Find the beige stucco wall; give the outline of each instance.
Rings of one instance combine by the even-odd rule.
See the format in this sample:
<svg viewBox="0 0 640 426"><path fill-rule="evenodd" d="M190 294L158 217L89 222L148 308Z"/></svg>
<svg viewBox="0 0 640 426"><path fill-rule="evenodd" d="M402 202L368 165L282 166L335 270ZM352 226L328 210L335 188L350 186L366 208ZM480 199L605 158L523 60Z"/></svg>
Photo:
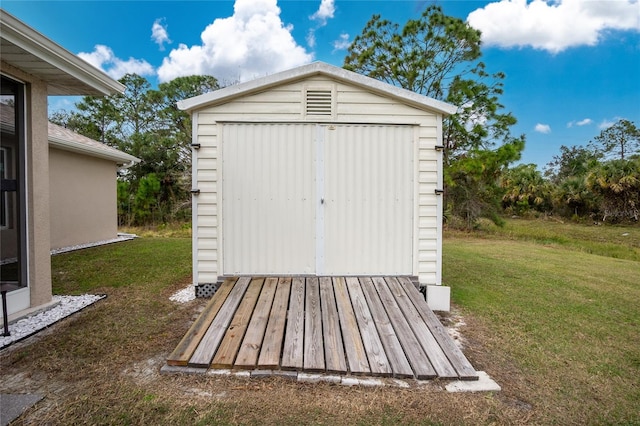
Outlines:
<svg viewBox="0 0 640 426"><path fill-rule="evenodd" d="M50 148L50 166L49 170L50 184L51 248L57 248L98 241L112 239L117 236L117 210L116 163L54 148Z"/></svg>
<svg viewBox="0 0 640 426"><path fill-rule="evenodd" d="M26 202L27 218L28 275L30 292L30 303L32 307L41 305L50 302L52 297L51 274L50 244L49 201L49 159L48 136L47 97L47 83L10 65L0 61L0 72L9 77L22 82L26 84L26 172L28 185Z"/></svg>
<svg viewBox="0 0 640 426"><path fill-rule="evenodd" d="M27 147L26 151L27 165L27 178L28 184L27 201L29 232L28 236L30 253L29 259L31 306L38 306L49 302L52 296L51 275L49 205L49 174L47 90L47 84L39 80L34 80L27 87L27 111Z"/></svg>

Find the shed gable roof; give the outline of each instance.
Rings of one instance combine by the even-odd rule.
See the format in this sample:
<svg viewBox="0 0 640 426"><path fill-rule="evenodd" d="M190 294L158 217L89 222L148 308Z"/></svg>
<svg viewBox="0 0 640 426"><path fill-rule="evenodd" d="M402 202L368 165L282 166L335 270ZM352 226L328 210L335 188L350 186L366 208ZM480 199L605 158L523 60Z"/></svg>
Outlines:
<svg viewBox="0 0 640 426"><path fill-rule="evenodd" d="M178 102L178 108L191 112L207 107L223 104L238 98L279 86L315 76L325 76L349 84L357 86L376 94L393 98L419 109L438 112L447 115L454 114L458 108L450 104L409 91L350 71L321 62L316 62L247 82L235 85L184 100Z"/></svg>

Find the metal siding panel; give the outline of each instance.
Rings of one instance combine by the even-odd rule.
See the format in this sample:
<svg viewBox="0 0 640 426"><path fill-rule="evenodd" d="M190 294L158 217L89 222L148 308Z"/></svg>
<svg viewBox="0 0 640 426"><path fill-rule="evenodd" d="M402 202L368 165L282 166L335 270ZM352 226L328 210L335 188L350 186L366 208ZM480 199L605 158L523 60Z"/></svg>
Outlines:
<svg viewBox="0 0 640 426"><path fill-rule="evenodd" d="M344 274L348 275L371 274L376 275L411 274L413 262L413 167L414 131L410 126L342 125L338 126L326 126L325 141L325 268L324 273L332 275Z"/></svg>
<svg viewBox="0 0 640 426"><path fill-rule="evenodd" d="M223 145L224 155L222 171L223 180L222 211L224 223L223 232L224 274L280 274L313 273L315 269L315 204L315 170L313 158L314 125L276 124L245 124L224 124L223 129Z"/></svg>

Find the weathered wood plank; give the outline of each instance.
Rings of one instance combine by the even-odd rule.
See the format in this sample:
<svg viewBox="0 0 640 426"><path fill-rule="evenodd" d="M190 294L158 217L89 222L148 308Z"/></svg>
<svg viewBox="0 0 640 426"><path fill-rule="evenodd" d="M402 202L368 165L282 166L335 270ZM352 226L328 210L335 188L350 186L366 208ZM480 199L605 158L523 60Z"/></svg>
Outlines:
<svg viewBox="0 0 640 426"><path fill-rule="evenodd" d="M360 334L355 314L352 307L344 277L334 277L333 281L337 307L338 311L348 365L349 369L352 374L365 374L370 373L370 369L365 349Z"/></svg>
<svg viewBox="0 0 640 426"><path fill-rule="evenodd" d="M326 369L328 372L341 373L346 373L347 371L344 348L335 298L331 277L320 277L320 294L322 314L323 332Z"/></svg>
<svg viewBox="0 0 640 426"><path fill-rule="evenodd" d="M279 366L280 358L284 336L287 311L291 286L291 278L279 278L272 308L270 314L266 329L262 347L258 361L258 368L272 369Z"/></svg>
<svg viewBox="0 0 640 426"><path fill-rule="evenodd" d="M409 280L404 278L397 279L404 288L406 293L411 300L428 327L458 374L459 378L463 380L478 380L479 377L474 368L450 336L445 328L429 307L426 301Z"/></svg>
<svg viewBox="0 0 640 426"><path fill-rule="evenodd" d="M320 300L319 280L316 277L306 278L305 316L304 361L304 369L307 371L325 371L324 348L322 330L322 318Z"/></svg>
<svg viewBox="0 0 640 426"><path fill-rule="evenodd" d="M410 326L428 357L437 374L441 378L458 378L457 373L451 364L438 343L428 328L404 290L395 277L387 277L385 280Z"/></svg>
<svg viewBox="0 0 640 426"><path fill-rule="evenodd" d="M305 283L304 278L298 277L293 277L292 284L287 321L281 366L284 369L301 369L303 365L304 337L304 312L305 290Z"/></svg>
<svg viewBox="0 0 640 426"><path fill-rule="evenodd" d="M195 367L209 367L212 359L240 302L250 282L250 278L246 277L241 277L235 284L225 301L220 310L211 323L207 331L189 360L188 365Z"/></svg>
<svg viewBox="0 0 640 426"><path fill-rule="evenodd" d="M274 297L278 279L271 276L265 280L257 303L234 364L235 368L255 368L262 343Z"/></svg>
<svg viewBox="0 0 640 426"><path fill-rule="evenodd" d="M187 366L189 360L213 320L219 311L238 278L230 278L225 280L207 304L204 310L192 325L174 350L167 359L167 364L174 366Z"/></svg>
<svg viewBox="0 0 640 426"><path fill-rule="evenodd" d="M230 324L218 349L215 354L211 364L211 368L231 368L235 359L243 339L262 287L262 281L258 280L251 280L248 288Z"/></svg>
<svg viewBox="0 0 640 426"><path fill-rule="evenodd" d="M373 284L372 280L368 276L360 279L362 289L371 313L386 354L392 369L394 377L403 378L414 377L413 372L395 332L385 309Z"/></svg>
<svg viewBox="0 0 640 426"><path fill-rule="evenodd" d="M421 347L396 301L383 278L379 277L374 277L373 282L382 302L385 307L397 336L402 346L406 356L413 369L416 378L421 380L435 378L437 375L428 358Z"/></svg>
<svg viewBox="0 0 640 426"><path fill-rule="evenodd" d="M370 311L365 298L358 278L354 277L346 277L347 286L360 331L361 337L366 351L369 364L372 375L390 376L392 371Z"/></svg>

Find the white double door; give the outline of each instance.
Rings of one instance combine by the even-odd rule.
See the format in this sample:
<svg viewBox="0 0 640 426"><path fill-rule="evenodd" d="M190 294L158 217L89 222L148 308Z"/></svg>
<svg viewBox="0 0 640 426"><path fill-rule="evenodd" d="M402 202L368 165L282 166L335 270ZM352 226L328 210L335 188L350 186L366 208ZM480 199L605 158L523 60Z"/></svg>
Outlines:
<svg viewBox="0 0 640 426"><path fill-rule="evenodd" d="M224 274L394 275L412 273L413 258L414 192L414 129L410 126L295 124L239 124L223 124L222 141L222 261Z"/></svg>

